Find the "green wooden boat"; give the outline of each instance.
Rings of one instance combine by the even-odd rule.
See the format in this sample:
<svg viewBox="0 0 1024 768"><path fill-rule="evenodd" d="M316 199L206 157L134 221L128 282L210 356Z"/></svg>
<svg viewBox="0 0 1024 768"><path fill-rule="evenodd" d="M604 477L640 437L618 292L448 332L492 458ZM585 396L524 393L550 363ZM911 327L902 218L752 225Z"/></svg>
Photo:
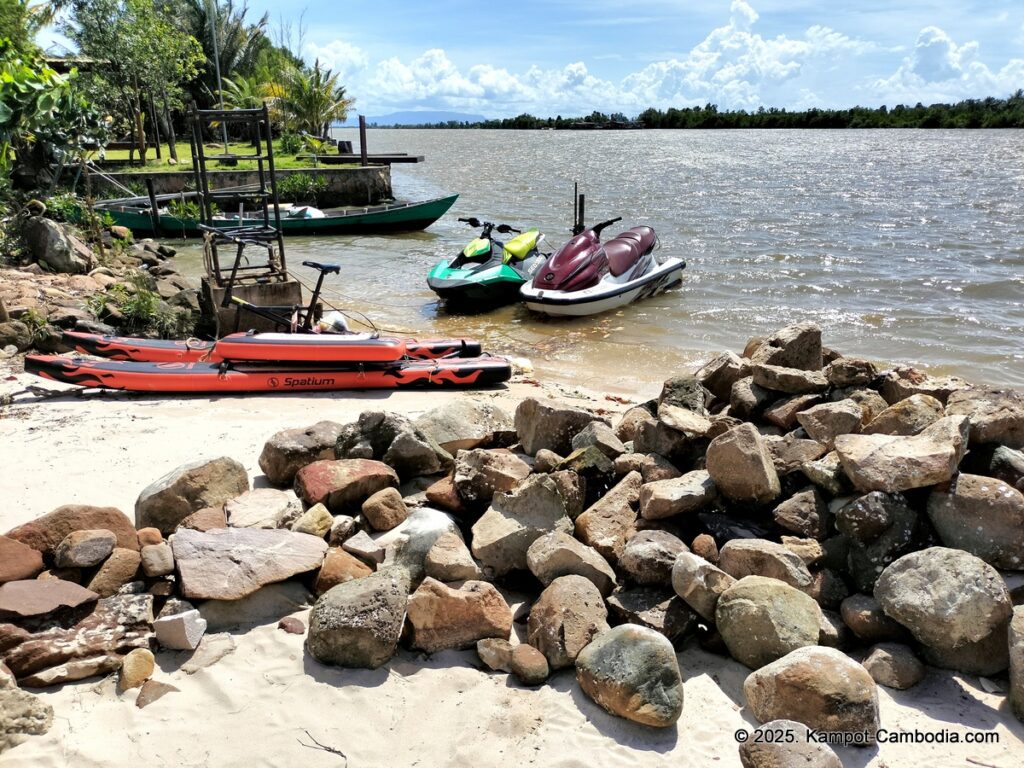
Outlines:
<svg viewBox="0 0 1024 768"><path fill-rule="evenodd" d="M321 218L309 218L308 206L281 205L281 229L284 235L376 234L421 230L429 226L449 210L459 196L454 195L416 202L395 202L373 206L323 209ZM148 196L100 201L94 207L99 215L108 214L115 225L128 227L135 235L165 237L200 237L201 233L197 219L178 218L161 207L158 223L154 218ZM262 217L243 215L241 225L238 216L221 215L214 218L213 225L219 228L237 228L250 221L255 226L262 225ZM181 198L180 194L158 197L158 203Z"/></svg>

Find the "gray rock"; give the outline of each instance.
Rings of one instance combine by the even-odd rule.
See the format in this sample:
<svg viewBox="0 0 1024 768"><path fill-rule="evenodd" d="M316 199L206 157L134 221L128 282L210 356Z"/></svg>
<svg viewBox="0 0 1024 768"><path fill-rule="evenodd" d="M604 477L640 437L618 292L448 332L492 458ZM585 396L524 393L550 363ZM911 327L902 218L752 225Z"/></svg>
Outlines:
<svg viewBox="0 0 1024 768"><path fill-rule="evenodd" d="M798 323L784 328L767 337L751 355L751 365L762 364L773 365L818 372L823 366L821 338L821 330L815 323Z"/></svg>
<svg viewBox="0 0 1024 768"><path fill-rule="evenodd" d="M29 251L35 260L48 269L59 273L86 274L96 266L96 257L88 246L75 236L66 230L64 226L52 220L38 216L31 216L25 220L22 231Z"/></svg>
<svg viewBox="0 0 1024 768"><path fill-rule="evenodd" d="M395 570L388 570L335 586L319 598L310 613L307 647L314 658L322 663L348 667L375 669L388 662L395 652L406 616L409 584L403 573Z"/></svg>
<svg viewBox="0 0 1024 768"><path fill-rule="evenodd" d="M625 452L625 447L608 424L602 421L593 421L571 439L571 449L575 451L592 446L600 450L604 455L613 460Z"/></svg>
<svg viewBox="0 0 1024 768"><path fill-rule="evenodd" d="M882 534L866 543L850 537L847 559L847 570L855 587L862 592L869 593L873 590L877 579L886 567L912 548L918 529L918 514L908 507L901 495L897 494L888 501L887 506L893 517L893 522Z"/></svg>
<svg viewBox="0 0 1024 768"><path fill-rule="evenodd" d="M678 556L689 551L686 545L679 539L666 531L656 530L644 530L636 533L628 539L618 562L619 568L635 583L643 585L660 585L666 587L671 586L672 570Z"/></svg>
<svg viewBox="0 0 1024 768"><path fill-rule="evenodd" d="M166 536L173 533L181 521L192 513L208 507L219 507L249 489L248 475L243 465L227 456L211 460L201 460L181 465L145 488L137 499L135 507L136 527L156 527Z"/></svg>
<svg viewBox="0 0 1024 768"><path fill-rule="evenodd" d="M1009 661L1008 628L1010 621L1006 620L999 624L987 635L980 640L966 643L955 648L939 648L925 645L919 646L922 659L929 665L940 668L953 670L968 675L991 677L1001 675L1008 669Z"/></svg>
<svg viewBox="0 0 1024 768"><path fill-rule="evenodd" d="M920 643L938 649L952 649L981 640L1008 621L1012 610L1009 593L1004 581L994 569L979 558L962 551L938 547L933 547L903 556L887 567L878 579L874 593L886 614L908 628Z"/></svg>
<svg viewBox="0 0 1024 768"><path fill-rule="evenodd" d="M683 552L678 555L672 569L671 580L674 591L681 598L695 611L707 621L714 622L716 606L721 595L736 582L734 578L703 558L689 552Z"/></svg>
<svg viewBox="0 0 1024 768"><path fill-rule="evenodd" d="M840 608L842 620L858 639L868 643L879 643L889 641L905 642L909 640L909 634L905 627L886 615L878 601L872 596L858 593L850 596L842 601Z"/></svg>
<svg viewBox="0 0 1024 768"><path fill-rule="evenodd" d="M899 511L907 508L907 503L902 494L889 494L875 491L859 497L839 508L835 514L836 529L862 544L874 541L893 525Z"/></svg>
<svg viewBox="0 0 1024 768"><path fill-rule="evenodd" d="M796 649L818 644L822 619L821 609L811 597L776 579L747 575L723 592L716 605L715 623L732 657L754 670L785 656Z"/></svg>
<svg viewBox="0 0 1024 768"><path fill-rule="evenodd" d="M427 554L424 563L426 575L442 582L447 582L482 579L483 574L457 530L451 530L442 534L433 544Z"/></svg>
<svg viewBox="0 0 1024 768"><path fill-rule="evenodd" d="M775 395L770 391L761 387L753 382L752 376L747 376L736 381L732 387L729 399L729 405L730 415L743 419L753 419L759 417L764 410L774 402Z"/></svg>
<svg viewBox="0 0 1024 768"><path fill-rule="evenodd" d="M583 691L604 709L614 715L652 727L669 727L679 720L683 709L683 684L673 647L664 636L648 628L632 625L622 625L597 636L576 658L577 679Z"/></svg>
<svg viewBox="0 0 1024 768"><path fill-rule="evenodd" d="M806 592L814 581L808 569L799 556L780 544L764 539L734 539L729 541L719 550L719 568L737 579L752 575L763 576L778 580Z"/></svg>
<svg viewBox="0 0 1024 768"><path fill-rule="evenodd" d="M970 440L971 444L996 443L1014 449L1024 448L1024 393L1014 390L971 389L952 392L949 396L946 411L948 415L964 415L970 420Z"/></svg>
<svg viewBox="0 0 1024 768"><path fill-rule="evenodd" d="M743 424L714 439L708 447L706 457L706 466L712 480L722 495L731 500L762 503L776 498L781 492L780 482L766 444L752 424Z"/></svg>
<svg viewBox="0 0 1024 768"><path fill-rule="evenodd" d="M696 376L685 374L672 377L664 381L662 389L657 402L659 412L663 406L673 406L688 410L701 415L707 414L706 403L710 394L705 390Z"/></svg>
<svg viewBox="0 0 1024 768"><path fill-rule="evenodd" d="M174 561L173 552L167 541L145 546L140 550L142 571L147 577L156 578L170 575L174 570Z"/></svg>
<svg viewBox="0 0 1024 768"><path fill-rule="evenodd" d="M766 435L764 439L777 472L781 476L788 475L801 469L804 464L816 461L826 454L825 446L813 440L798 438L790 434L781 437Z"/></svg>
<svg viewBox="0 0 1024 768"><path fill-rule="evenodd" d="M752 367L751 371L754 384L769 390L786 394L797 395L822 392L828 388L829 384L823 373L819 370L804 370L774 365L755 363Z"/></svg>
<svg viewBox="0 0 1024 768"><path fill-rule="evenodd" d="M870 385L877 376L878 372L876 367L871 361L861 358L852 358L842 357L826 365L824 372L826 378L833 387L840 388Z"/></svg>
<svg viewBox="0 0 1024 768"><path fill-rule="evenodd" d="M377 542L364 531L359 531L345 540L342 545L342 549L358 558L372 567L377 564L383 563L385 555L385 546Z"/></svg>
<svg viewBox="0 0 1024 768"><path fill-rule="evenodd" d="M470 647L483 638L508 638L512 628L512 613L507 603L495 587L484 581L466 581L453 588L428 576L408 599L407 610L410 646L431 653L446 649Z"/></svg>
<svg viewBox="0 0 1024 768"><path fill-rule="evenodd" d="M908 646L895 643L884 643L874 646L862 664L876 683L893 689L902 690L909 689L923 680L926 674L925 666L916 657Z"/></svg>
<svg viewBox="0 0 1024 768"><path fill-rule="evenodd" d="M531 608L527 625L527 639L528 643L543 653L552 669L559 669L572 666L578 655L593 639L596 635L608 629L606 608L599 590L585 577L574 575L568 575L556 579L546 587Z"/></svg>
<svg viewBox="0 0 1024 768"><path fill-rule="evenodd" d="M1014 608L1011 620L1008 629L1008 655L1010 692L1009 696L1013 711L1017 718L1024 723L1024 606L1019 606Z"/></svg>
<svg viewBox="0 0 1024 768"><path fill-rule="evenodd" d="M835 496L843 494L848 487L849 483L843 469L839 455L836 451L832 451L818 459L800 464L800 469L811 482L829 494ZM814 442L817 446L822 444Z"/></svg>
<svg viewBox="0 0 1024 768"><path fill-rule="evenodd" d="M555 531L538 537L529 547L526 558L529 569L545 587L559 577L573 574L582 576L593 582L603 596L609 595L616 586L615 572L605 559L595 550L580 542L566 532Z"/></svg>
<svg viewBox="0 0 1024 768"><path fill-rule="evenodd" d="M207 629L207 622L200 614L198 610L193 609L188 611L156 619L153 626L157 642L164 648L176 650L193 650L197 648Z"/></svg>
<svg viewBox="0 0 1024 768"><path fill-rule="evenodd" d="M617 562L628 538L634 531L638 514L636 510L638 504L642 478L640 472L630 472L603 497L575 519L575 532L578 539L597 550L600 554L612 563Z"/></svg>
<svg viewBox="0 0 1024 768"><path fill-rule="evenodd" d="M510 493L530 474L530 466L510 452L478 449L468 451L461 451L457 454L453 481L460 500L466 504L484 506L490 503L495 493Z"/></svg>
<svg viewBox="0 0 1024 768"><path fill-rule="evenodd" d="M936 398L923 394L916 394L889 406L869 422L862 430L864 434L885 434L901 436L910 436L918 434L942 417L945 413L942 405Z"/></svg>
<svg viewBox="0 0 1024 768"><path fill-rule="evenodd" d="M676 478L644 483L640 490L640 510L643 517L649 520L655 520L700 510L716 498L718 492L709 472L705 470L695 470Z"/></svg>
<svg viewBox="0 0 1024 768"><path fill-rule="evenodd" d="M361 509L363 516L376 531L388 531L398 526L408 518L409 511L400 492L392 487L388 487L374 493L363 502Z"/></svg>
<svg viewBox="0 0 1024 768"><path fill-rule="evenodd" d="M694 436L705 436L711 431L713 424L703 413L667 403L662 403L658 409L658 418L661 423L675 430Z"/></svg>
<svg viewBox="0 0 1024 768"><path fill-rule="evenodd" d="M310 535L283 530L237 529L227 528L202 532L186 529L179 530L170 540L179 575L182 596L191 599L209 599L236 600L255 591L264 585L319 568L327 549L326 541Z"/></svg>
<svg viewBox="0 0 1024 768"><path fill-rule="evenodd" d="M485 446L493 441L496 434L506 433L514 430L512 419L505 411L494 405L473 400L460 398L446 403L424 414L413 422L415 427L449 453L453 455L460 450L468 450Z"/></svg>
<svg viewBox="0 0 1024 768"><path fill-rule="evenodd" d="M761 722L783 719L799 722L817 731L860 734L866 732L872 742L879 728L878 697L876 684L862 666L836 649L814 646L800 648L750 674L744 684L744 694L752 714Z"/></svg>
<svg viewBox="0 0 1024 768"><path fill-rule="evenodd" d="M841 760L828 745L808 740L808 727L792 720L778 719L766 723L754 731L754 736L739 746L740 760L743 768L843 768Z"/></svg>
<svg viewBox="0 0 1024 768"><path fill-rule="evenodd" d="M334 450L343 425L330 421L322 421L305 428L284 430L275 434L266 442L259 458L259 466L273 486L286 487L291 485L298 470L307 465L319 460L329 460L335 458Z"/></svg>
<svg viewBox="0 0 1024 768"><path fill-rule="evenodd" d="M295 495L273 488L258 488L246 492L226 502L224 509L230 527L272 529L288 527L303 511L301 503Z"/></svg>
<svg viewBox="0 0 1024 768"><path fill-rule="evenodd" d="M650 417L638 425L633 442L633 451L642 454L658 454L667 460L682 461L690 454L691 438L685 433L673 428L663 422Z"/></svg>
<svg viewBox="0 0 1024 768"><path fill-rule="evenodd" d="M1004 446L999 446L995 450L988 465L988 471L984 472L1024 492L1024 452L1008 448Z"/></svg>
<svg viewBox="0 0 1024 768"><path fill-rule="evenodd" d="M59 568L86 568L96 566L108 557L116 546L117 538L114 533L108 530L101 529L97 530L80 530L69 533L58 545L54 553L55 564Z"/></svg>
<svg viewBox="0 0 1024 768"><path fill-rule="evenodd" d="M696 372L695 377L717 400L725 402L729 400L733 384L740 379L749 375L749 363L732 352L726 352L719 355L704 365Z"/></svg>
<svg viewBox="0 0 1024 768"><path fill-rule="evenodd" d="M802 395L795 395L779 401L766 408L763 414L763 420L784 430L792 430L798 426L798 417L800 413L817 405L822 401L822 396L818 394L804 394Z"/></svg>
<svg viewBox="0 0 1024 768"><path fill-rule="evenodd" d="M476 651L483 664L493 671L511 672L512 655L514 648L508 639L500 638L484 638L476 642Z"/></svg>
<svg viewBox="0 0 1024 768"><path fill-rule="evenodd" d="M928 499L927 512L944 545L966 551L999 568L1024 571L1024 494L1004 482L993 478L960 473L947 488L940 487L933 490Z"/></svg>
<svg viewBox="0 0 1024 768"><path fill-rule="evenodd" d="M518 405L514 418L515 428L524 451L532 456L542 449L551 450L561 455L568 455L572 450L572 438L598 418L590 412L557 401L539 400L535 398L527 398Z"/></svg>
<svg viewBox="0 0 1024 768"><path fill-rule="evenodd" d="M809 538L820 540L825 538L828 532L828 507L819 491L813 485L797 493L777 506L773 512L773 516L777 524L784 528Z"/></svg>
<svg viewBox="0 0 1024 768"><path fill-rule="evenodd" d="M364 411L357 422L345 425L339 434L335 447L335 456L339 459L370 459L382 461L392 467L403 480L422 475L428 475L448 470L452 464L452 456L420 430L406 417L382 411Z"/></svg>
<svg viewBox="0 0 1024 768"><path fill-rule="evenodd" d="M428 555L440 538L448 533L457 533L458 529L453 518L444 512L428 507L420 507L413 510L408 519L396 528L377 536L376 543L385 548L384 567L396 567L405 571L414 587L422 581L426 574L426 563Z"/></svg>
<svg viewBox="0 0 1024 768"><path fill-rule="evenodd" d="M646 627L658 632L674 643L693 633L696 629L698 620L697 615L686 603L671 591L656 587L642 586L616 592L607 598L607 606L616 624L627 623Z"/></svg>
<svg viewBox="0 0 1024 768"><path fill-rule="evenodd" d="M832 449L837 436L860 432L862 426L863 412L861 406L851 399L841 401L824 403L810 408L797 414L796 418L810 438L826 446L826 449Z"/></svg>

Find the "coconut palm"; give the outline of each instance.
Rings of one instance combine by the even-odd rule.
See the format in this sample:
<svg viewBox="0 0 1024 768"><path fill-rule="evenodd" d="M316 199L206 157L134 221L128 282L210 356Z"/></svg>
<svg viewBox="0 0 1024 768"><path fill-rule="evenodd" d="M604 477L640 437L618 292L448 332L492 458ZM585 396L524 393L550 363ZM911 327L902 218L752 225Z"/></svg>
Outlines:
<svg viewBox="0 0 1024 768"><path fill-rule="evenodd" d="M268 92L272 97L275 114L291 131L308 133L318 137L327 137L329 126L336 121L344 121L355 100L346 96L345 87L338 84L339 75L324 67L323 69L317 60L311 68L294 67L285 71L279 83L273 85Z"/></svg>

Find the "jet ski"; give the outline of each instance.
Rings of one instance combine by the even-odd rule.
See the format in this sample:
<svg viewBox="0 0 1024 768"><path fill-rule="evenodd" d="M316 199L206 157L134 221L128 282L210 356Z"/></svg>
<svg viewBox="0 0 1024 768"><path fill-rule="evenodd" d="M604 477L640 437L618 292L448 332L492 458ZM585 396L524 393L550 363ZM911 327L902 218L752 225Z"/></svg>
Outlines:
<svg viewBox="0 0 1024 768"><path fill-rule="evenodd" d="M519 300L519 290L549 254L543 254L537 249L545 237L536 228L523 232L506 224L495 224L472 217L458 219L474 228L481 228L480 235L474 239L453 259L440 261L428 275L427 284L451 308L467 310L486 310ZM515 237L503 242L492 238L492 232L503 234L516 233Z"/></svg>
<svg viewBox="0 0 1024 768"><path fill-rule="evenodd" d="M581 215L574 230L574 236L542 265L534 274L531 282L522 286L520 294L528 309L544 314L558 316L585 316L603 312L656 295L681 282L685 262L677 258L657 255L658 240L654 230L646 226L633 227L602 244L600 237L601 231L622 219L618 217L584 229Z"/></svg>

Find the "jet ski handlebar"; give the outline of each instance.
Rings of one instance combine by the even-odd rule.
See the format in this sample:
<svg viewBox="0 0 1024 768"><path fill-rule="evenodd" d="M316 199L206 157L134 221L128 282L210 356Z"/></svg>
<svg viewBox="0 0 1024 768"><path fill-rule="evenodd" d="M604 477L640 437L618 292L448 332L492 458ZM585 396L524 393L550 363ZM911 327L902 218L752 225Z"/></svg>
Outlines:
<svg viewBox="0 0 1024 768"><path fill-rule="evenodd" d="M602 230L615 223L621 221L622 217L617 217L612 219L599 223L590 228L596 235L600 235Z"/></svg>
<svg viewBox="0 0 1024 768"><path fill-rule="evenodd" d="M521 230L516 229L506 224L501 224L495 225L489 222L483 222L475 217L470 217L466 218L459 218L458 221L466 223L473 228L477 228L481 227L485 230L482 234L483 237L488 237L492 228L503 234L512 233L521 233Z"/></svg>

